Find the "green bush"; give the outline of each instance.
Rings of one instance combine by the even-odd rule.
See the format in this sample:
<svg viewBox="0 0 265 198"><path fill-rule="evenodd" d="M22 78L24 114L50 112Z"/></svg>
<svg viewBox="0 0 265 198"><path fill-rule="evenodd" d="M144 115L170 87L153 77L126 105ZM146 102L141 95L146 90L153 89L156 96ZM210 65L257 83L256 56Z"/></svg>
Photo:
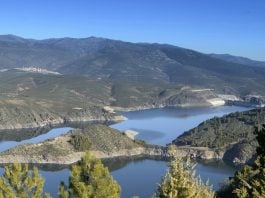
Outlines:
<svg viewBox="0 0 265 198"><path fill-rule="evenodd" d="M77 151L87 151L89 150L91 146L91 142L89 138L83 134L79 133L81 134L72 135L72 137L70 141L70 142L74 147Z"/></svg>

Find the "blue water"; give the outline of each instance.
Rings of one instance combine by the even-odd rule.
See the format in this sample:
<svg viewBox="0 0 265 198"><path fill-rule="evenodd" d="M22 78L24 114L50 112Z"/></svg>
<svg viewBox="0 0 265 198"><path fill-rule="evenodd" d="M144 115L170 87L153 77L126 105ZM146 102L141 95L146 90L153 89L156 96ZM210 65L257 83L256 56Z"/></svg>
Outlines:
<svg viewBox="0 0 265 198"><path fill-rule="evenodd" d="M158 185L168 169L167 164L169 163L165 161L161 161L146 159L138 161L130 160L126 165L122 167L117 170L111 171L111 174L116 181L120 184L122 190L121 195L125 198L130 198L134 196L138 196L142 198L151 197L154 193L158 186ZM209 180L209 184L213 185L214 189L218 189L222 181L232 175L236 169L227 165L222 162L214 162L212 163L198 163L195 169L197 175L200 175L201 179L205 182ZM44 192L49 192L53 197L57 197L58 187L61 181L68 185L69 170L68 168L64 168L60 170L42 170L39 167L39 172L45 179ZM0 167L0 174L1 176L4 170Z"/></svg>
<svg viewBox="0 0 265 198"><path fill-rule="evenodd" d="M199 123L215 116L221 116L232 112L248 110L249 108L232 106L223 106L225 107L207 108L174 108L156 109L122 113L129 119L120 123L112 125L111 127L121 130L131 129L139 132L138 138L141 138L150 143L164 145L170 142L185 131L198 125ZM148 159L134 160L129 160L125 163L115 159L113 159L112 163L109 167L112 175L122 187L122 197L127 198L136 195L143 198L152 196L165 173L167 169L167 162ZM199 162L195 168L197 176L199 174L203 181L209 180L209 183L216 189L218 188L220 183L234 173L235 169L221 162L215 162L207 163ZM40 168L40 172L46 180L44 190L46 192L50 192L53 197L57 197L58 187L61 181L68 183L69 172L68 168L63 168L60 170L53 170L55 171ZM16 143L17 144L33 142L34 143L50 138L55 137L70 130L70 128L62 128L60 129L52 129L49 133L27 140ZM0 142L0 150L12 147L11 142ZM114 164L117 167L112 170ZM2 173L4 169L0 169L0 173Z"/></svg>
<svg viewBox="0 0 265 198"><path fill-rule="evenodd" d="M58 197L57 195L60 183L63 181L66 184L68 184L69 175L70 173L68 168L65 168L61 170L52 171L42 170L41 169L39 173L45 178L44 192L50 193L52 196L53 197Z"/></svg>
<svg viewBox="0 0 265 198"><path fill-rule="evenodd" d="M139 161L130 163L126 166L118 170L111 172L112 175L117 181L121 186L122 192L122 197L126 197L127 198L135 196L143 197L152 197L153 194L158 186L158 184L161 180L164 175L165 175L167 168L167 162L163 161L150 160L146 159L146 160Z"/></svg>
<svg viewBox="0 0 265 198"><path fill-rule="evenodd" d="M165 145L169 143L185 131L195 127L202 122L208 119L215 117L220 117L231 112L242 111L248 110L249 108L234 106L220 106L222 107L202 108L171 108L155 109L139 111L129 112L122 113L129 119L123 122L110 126L119 130L125 130L130 129L139 132L137 138L142 139L150 143L156 144Z"/></svg>
<svg viewBox="0 0 265 198"><path fill-rule="evenodd" d="M0 152L4 151L21 144L34 143L38 143L45 140L57 137L61 135L66 133L72 129L73 128L65 127L63 128L55 128L49 131L48 133L40 135L36 137L31 138L26 140L20 141L1 141L0 144Z"/></svg>

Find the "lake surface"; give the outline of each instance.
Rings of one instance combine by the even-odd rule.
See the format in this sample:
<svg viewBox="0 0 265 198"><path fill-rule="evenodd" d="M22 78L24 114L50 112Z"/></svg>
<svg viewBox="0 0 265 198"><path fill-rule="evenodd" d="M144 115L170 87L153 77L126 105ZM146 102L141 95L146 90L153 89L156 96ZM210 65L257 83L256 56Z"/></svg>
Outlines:
<svg viewBox="0 0 265 198"><path fill-rule="evenodd" d="M128 118L128 120L110 126L116 129L123 130L131 129L140 132L136 137L143 139L147 142L156 144L165 145L170 142L185 131L198 125L199 123L215 116L221 116L232 112L248 110L249 108L233 106L222 106L224 107L208 108L174 108L156 109L121 113ZM130 197L137 195L140 197L151 197L165 173L167 169L167 162L155 159L142 159L115 159L104 162L109 168L113 177L118 181L122 189L122 197ZM210 184L216 189L219 187L219 183L234 173L235 169L222 162L199 162L196 167L196 173L205 181L209 180ZM40 167L40 172L46 180L44 190L51 193L53 197L57 197L58 187L61 180L68 184L69 169L66 167ZM63 134L70 130L72 128L60 128L52 130L46 134L43 134L39 136L18 142L6 141L0 142L0 149L4 150L17 144L33 142L34 143ZM2 173L4 169L0 168L0 173Z"/></svg>
<svg viewBox="0 0 265 198"><path fill-rule="evenodd" d="M45 140L57 137L61 135L66 133L72 129L73 128L67 127L63 127L65 128L56 128L52 129L46 133L45 134L41 134L35 137L30 138L25 140L19 141L6 141L4 140L0 141L0 152L4 151L21 144L36 143L38 143ZM10 133L12 133L11 131ZM0 134L1 136L1 132Z"/></svg>
<svg viewBox="0 0 265 198"><path fill-rule="evenodd" d="M125 130L130 129L139 132L137 138L142 139L149 143L164 145L172 142L175 138L183 133L183 132L195 127L202 122L215 116L220 117L231 112L242 111L248 110L249 108L242 107L236 106L220 106L222 107L194 108L172 108L154 109L139 111L121 113L129 119L127 120L110 126L119 130Z"/></svg>

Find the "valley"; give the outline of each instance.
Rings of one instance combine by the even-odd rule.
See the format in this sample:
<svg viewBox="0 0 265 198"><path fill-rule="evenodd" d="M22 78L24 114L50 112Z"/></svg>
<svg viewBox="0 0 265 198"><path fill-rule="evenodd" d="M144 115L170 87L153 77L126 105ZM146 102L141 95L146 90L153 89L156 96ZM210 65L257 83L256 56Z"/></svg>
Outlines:
<svg viewBox="0 0 265 198"><path fill-rule="evenodd" d="M264 120L265 70L261 63L238 58L205 54L192 50L164 44L146 43L133 43L101 38L92 37L81 39L68 38L39 40L27 39L10 35L2 35L0 39L0 123L1 144L0 163L7 164L17 162L35 164L46 166L73 164L80 160L87 150L97 157L106 160L112 165L117 158L126 158L124 168L128 174L136 175L134 159L145 167L151 164L161 173L165 171L165 159L169 158L168 147L172 143L178 146L177 151L179 157L189 156L198 161L199 167L204 167L202 173L205 182L210 170L223 160L234 165L240 165L252 162L255 157L256 142L252 132L254 126L260 126ZM218 170L211 177L219 178L210 180L216 189L224 178L233 174L235 168L222 164L225 168L223 176L218 176ZM152 187L141 195L151 194L154 190L154 183L158 182L158 175L147 181ZM209 167L200 160L211 161L214 165ZM123 166L114 170L118 173L123 171ZM121 175L122 182L127 183ZM55 171L55 175L62 173ZM57 132L51 133L58 128Z"/></svg>
<svg viewBox="0 0 265 198"><path fill-rule="evenodd" d="M261 101L256 104L264 105L265 81L265 68L236 63L214 56L170 45L141 43L132 43L109 39L92 37L81 39L69 38L38 40L21 38L13 35L0 35L0 42L0 129L12 129L33 128L79 121L90 121L95 120L116 121L124 119L116 114L103 110L106 105L116 110L126 111L155 108L172 107L187 107L224 105L227 101L219 96L230 95L238 99L238 104L245 105L251 105L253 100L248 101L248 97L253 95Z"/></svg>
<svg viewBox="0 0 265 198"><path fill-rule="evenodd" d="M152 82L116 81L105 79L92 78L87 76L65 75L56 75L50 74L34 73L16 70L8 70L0 73L0 130L26 129L60 125L64 125L68 123L95 121L120 121L126 119L114 111L128 111L169 107L191 107L218 106L223 105L228 102L232 104L237 102L247 106L257 105L260 103L245 101L238 96L232 96L237 99L230 101L214 89L194 87L170 83Z"/></svg>
<svg viewBox="0 0 265 198"><path fill-rule="evenodd" d="M265 22L265 1L168 1L89 1L57 0L35 1L1 0L0 13L0 198L188 198L265 198Z"/></svg>
<svg viewBox="0 0 265 198"><path fill-rule="evenodd" d="M18 159L22 162L38 163L41 171L47 182L47 188L56 196L58 183L62 180L68 183L67 176L69 173L67 166L55 166L54 163L59 164L68 164L73 162L79 160L83 153L77 150L69 141L75 135L80 133L85 135L92 143L90 149L97 157L108 157L106 165L113 171L112 174L120 183L124 190L121 197L128 197L133 194L137 194L141 196L151 196L153 192L165 171L167 162L163 160L165 155L161 151L161 147L165 146L185 131L196 126L203 121L216 116L221 116L236 111L243 111L248 109L244 107L225 106L215 107L165 108L126 112L121 113L127 120L110 125L110 127L118 130L112 130L108 127L101 125L78 125L82 129L73 130L67 133L70 129L66 131L60 137L50 135L44 143L40 140L22 145L17 146L5 151L0 154L0 161L7 163L13 162ZM214 184L215 189L219 189L219 184L225 178L232 175L235 169L219 161L212 155L208 153L200 153L205 156L200 159L212 159L213 161L207 162L199 161L196 169L198 174L200 174L204 181L210 180L211 184ZM125 131L130 129L138 132L135 138L143 140L148 144L162 145L159 147L148 147L144 149L145 145L141 140L138 144L124 135L119 131ZM142 183L138 181L143 175L145 179L142 181L149 187L139 193ZM124 175L130 175L134 179L129 182ZM184 157L191 149L190 147L188 152L185 150L181 153ZM123 148L130 149L124 152ZM195 148L194 154L199 150ZM153 174L154 170L158 174ZM53 182L53 187L49 184ZM62 130L58 128L58 132ZM61 180L55 183L60 178Z"/></svg>

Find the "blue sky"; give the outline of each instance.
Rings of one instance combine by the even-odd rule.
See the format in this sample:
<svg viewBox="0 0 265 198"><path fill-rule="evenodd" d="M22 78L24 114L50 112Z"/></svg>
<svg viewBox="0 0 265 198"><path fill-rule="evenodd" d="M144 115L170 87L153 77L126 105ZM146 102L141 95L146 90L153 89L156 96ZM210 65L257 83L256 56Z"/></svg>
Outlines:
<svg viewBox="0 0 265 198"><path fill-rule="evenodd" d="M244 56L259 60L265 60L265 0L129 0L17 0L0 0L0 34L13 34L24 37L29 38L41 39L53 37L82 37L97 36L135 42L150 42L167 43L208 53L227 53Z"/></svg>

